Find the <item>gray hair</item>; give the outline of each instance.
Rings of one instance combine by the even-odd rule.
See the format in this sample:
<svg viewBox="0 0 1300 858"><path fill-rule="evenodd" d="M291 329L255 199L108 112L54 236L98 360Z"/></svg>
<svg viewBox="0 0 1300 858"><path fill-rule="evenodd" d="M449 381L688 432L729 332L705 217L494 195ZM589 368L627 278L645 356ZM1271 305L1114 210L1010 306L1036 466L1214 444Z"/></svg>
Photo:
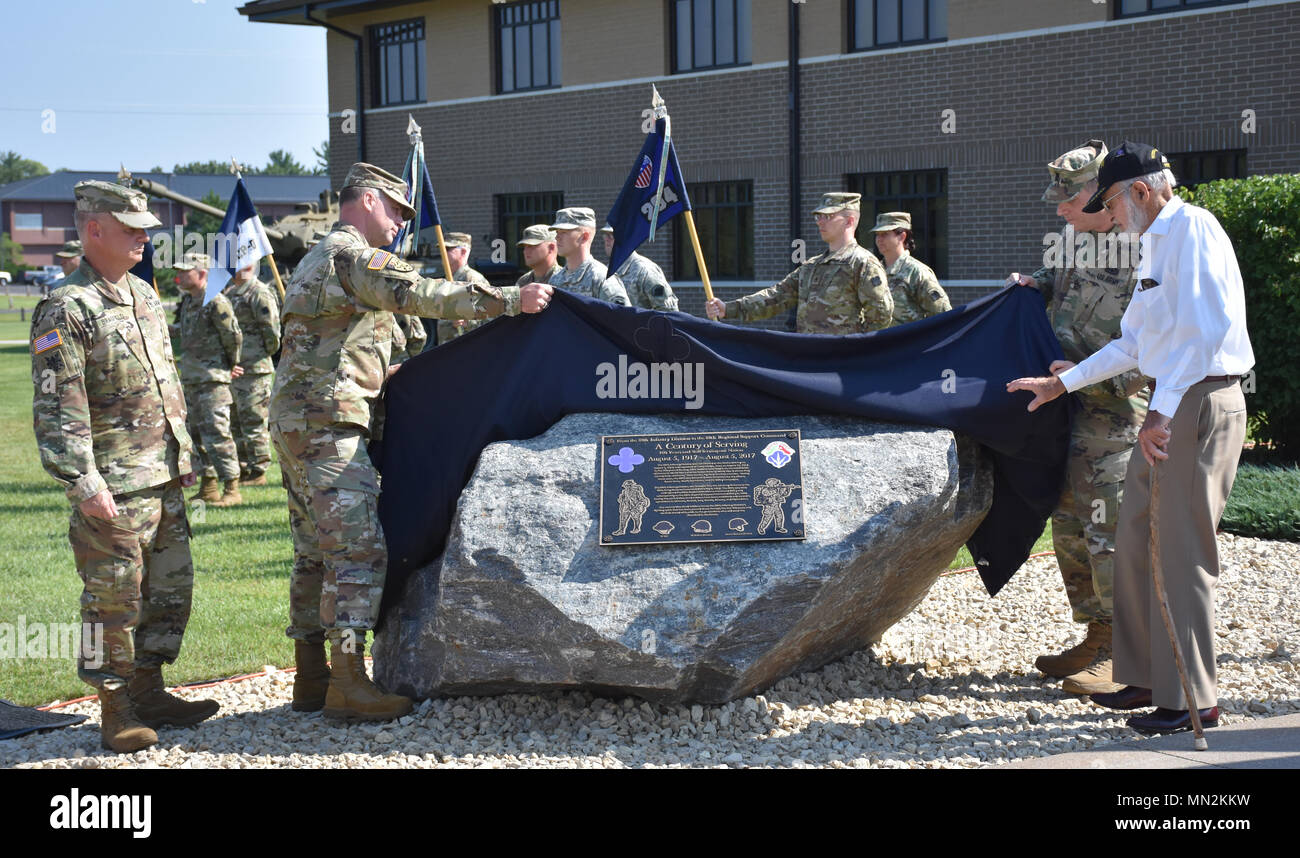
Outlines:
<svg viewBox="0 0 1300 858"><path fill-rule="evenodd" d="M1175 176L1170 169L1163 169L1158 171L1116 183L1116 191L1125 191L1138 181L1142 181L1153 191L1158 191L1167 188L1172 189L1177 183Z"/></svg>

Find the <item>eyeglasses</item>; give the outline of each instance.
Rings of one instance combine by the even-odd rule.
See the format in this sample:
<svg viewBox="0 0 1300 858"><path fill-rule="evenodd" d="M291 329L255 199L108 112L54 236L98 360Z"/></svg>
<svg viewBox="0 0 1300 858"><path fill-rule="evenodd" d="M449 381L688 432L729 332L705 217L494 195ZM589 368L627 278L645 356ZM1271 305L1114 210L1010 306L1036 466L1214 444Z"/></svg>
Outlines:
<svg viewBox="0 0 1300 858"><path fill-rule="evenodd" d="M1127 190L1127 188L1123 188L1108 198L1102 201L1102 206L1109 212L1111 211L1109 204L1111 201L1124 194Z"/></svg>

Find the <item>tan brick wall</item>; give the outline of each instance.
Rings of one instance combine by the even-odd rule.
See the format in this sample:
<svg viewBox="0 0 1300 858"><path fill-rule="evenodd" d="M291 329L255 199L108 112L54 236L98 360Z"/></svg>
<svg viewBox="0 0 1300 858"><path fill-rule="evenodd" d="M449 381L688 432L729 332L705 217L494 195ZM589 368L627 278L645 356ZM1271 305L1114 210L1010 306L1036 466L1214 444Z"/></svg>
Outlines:
<svg viewBox="0 0 1300 858"><path fill-rule="evenodd" d="M848 11L847 0L816 0L803 4L800 13L800 54L805 57L824 56L844 52L847 43L845 35Z"/></svg>
<svg viewBox="0 0 1300 858"><path fill-rule="evenodd" d="M1111 0L1104 3L1095 3L1090 0L948 0L948 39L955 39L1108 20L1110 15Z"/></svg>
<svg viewBox="0 0 1300 858"><path fill-rule="evenodd" d="M668 69L667 26L667 8L663 0L618 0L617 4L604 0L561 0L561 38L562 44L561 83L566 86L625 79L662 76Z"/></svg>
<svg viewBox="0 0 1300 858"><path fill-rule="evenodd" d="M430 101L488 95L493 91L493 54L490 49L491 21L490 4L481 0L445 0L434 5L428 16L426 31L428 82L426 93Z"/></svg>

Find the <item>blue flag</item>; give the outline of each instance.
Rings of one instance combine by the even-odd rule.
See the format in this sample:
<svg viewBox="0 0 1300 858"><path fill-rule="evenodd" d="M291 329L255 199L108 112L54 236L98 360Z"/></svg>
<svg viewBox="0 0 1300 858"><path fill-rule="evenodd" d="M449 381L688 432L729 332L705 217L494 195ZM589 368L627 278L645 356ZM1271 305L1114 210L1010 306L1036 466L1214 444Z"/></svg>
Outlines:
<svg viewBox="0 0 1300 858"><path fill-rule="evenodd" d="M418 231L441 223L432 184L424 157L422 143L417 147L413 147L412 154L407 162L403 177L408 186L407 202L418 211L416 217L410 221L405 222L393 243L386 248L390 252L407 255L417 250ZM411 180L417 160L421 180L417 183ZM411 247L405 246L409 236ZM417 229L414 225L418 219L419 225Z"/></svg>
<svg viewBox="0 0 1300 858"><path fill-rule="evenodd" d="M608 267L612 275L649 236L656 193L662 194L656 228L662 227L678 214L692 208L671 138L667 138L666 159L662 192L658 191L658 182L664 160L667 119L656 120L655 129L647 136L630 174L606 219L614 232L614 243Z"/></svg>
<svg viewBox="0 0 1300 858"><path fill-rule="evenodd" d="M151 239L147 239L143 252L142 260L130 269L130 273L138 277L152 286L154 285L154 249Z"/></svg>
<svg viewBox="0 0 1300 858"><path fill-rule="evenodd" d="M262 258L272 253L271 245L245 187L242 178L238 178L218 234L204 298L204 304L208 303L216 294L220 293L238 270L257 263Z"/></svg>

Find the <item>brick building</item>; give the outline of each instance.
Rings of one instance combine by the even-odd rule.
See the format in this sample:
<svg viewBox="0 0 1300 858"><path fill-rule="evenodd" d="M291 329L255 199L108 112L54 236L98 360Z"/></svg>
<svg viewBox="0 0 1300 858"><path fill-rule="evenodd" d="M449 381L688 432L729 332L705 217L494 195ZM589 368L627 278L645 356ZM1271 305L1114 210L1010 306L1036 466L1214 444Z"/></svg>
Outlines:
<svg viewBox="0 0 1300 858"><path fill-rule="evenodd" d="M400 2L255 0L239 10L252 21L324 27L327 41L332 181L337 188L350 162L361 158L399 172L407 152L407 114L421 124L445 228L473 233L479 257L501 238L513 256L517 231L564 205L589 205L604 217L643 141L642 120L653 82L665 99L716 291L728 298L772 283L792 268L792 241L807 239L809 256L821 250L810 212L824 190L863 191L865 227L879 210L910 209L918 226L918 257L932 265L957 302L978 295L1013 270L1033 270L1043 255L1043 236L1061 225L1052 207L1039 201L1049 159L1091 137L1147 141L1169 153L1181 181L1300 170L1299 1L1285 0L570 0ZM690 312L701 313L702 298L684 227L642 249L665 268Z"/></svg>

